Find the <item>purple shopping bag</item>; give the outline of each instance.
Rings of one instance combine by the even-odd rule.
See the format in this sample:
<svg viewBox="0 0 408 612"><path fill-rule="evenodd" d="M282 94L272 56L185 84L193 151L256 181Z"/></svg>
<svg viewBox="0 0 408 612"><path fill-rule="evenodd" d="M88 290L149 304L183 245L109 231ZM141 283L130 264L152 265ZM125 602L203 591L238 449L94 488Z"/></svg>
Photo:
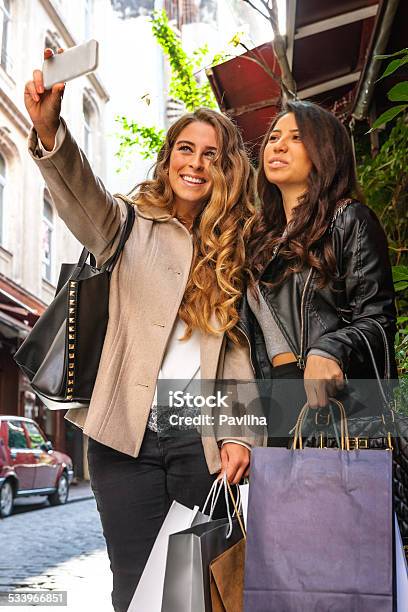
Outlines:
<svg viewBox="0 0 408 612"><path fill-rule="evenodd" d="M386 450L349 451L334 449L316 449L290 450L283 448L255 448L252 453L248 515L244 594L244 612L393 612L392 454Z"/></svg>

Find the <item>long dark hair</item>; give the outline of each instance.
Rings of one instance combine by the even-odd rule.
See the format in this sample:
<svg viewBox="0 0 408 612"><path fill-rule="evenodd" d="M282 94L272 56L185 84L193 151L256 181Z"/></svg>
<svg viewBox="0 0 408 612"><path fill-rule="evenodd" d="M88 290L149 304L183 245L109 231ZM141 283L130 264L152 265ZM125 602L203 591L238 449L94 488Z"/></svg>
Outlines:
<svg viewBox="0 0 408 612"><path fill-rule="evenodd" d="M258 280L271 258L275 248L281 244L279 255L287 260L289 264L273 284L281 284L292 272L297 272L308 266L315 268L318 273L318 283L324 287L335 275L336 263L328 231L337 203L343 199L355 197L362 198L357 181L352 146L347 130L334 115L313 103L302 101L290 101L274 119L265 136L260 151L257 184L260 207L253 225L248 248L248 267L252 286ZM306 193L300 198L285 236L281 238L286 226L286 220L281 193L278 187L267 180L263 162L264 152L271 132L280 118L287 113L293 113L303 142L312 163L312 168L308 177L308 185Z"/></svg>

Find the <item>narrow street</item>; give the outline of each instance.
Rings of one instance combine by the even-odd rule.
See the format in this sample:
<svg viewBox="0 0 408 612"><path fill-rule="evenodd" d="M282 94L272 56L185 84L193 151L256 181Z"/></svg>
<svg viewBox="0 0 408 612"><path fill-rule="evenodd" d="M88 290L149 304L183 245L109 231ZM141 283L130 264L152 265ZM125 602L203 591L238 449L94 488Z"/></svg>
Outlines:
<svg viewBox="0 0 408 612"><path fill-rule="evenodd" d="M16 513L4 520L0 521L0 591L36 589L43 591L67 591L67 606L60 609L78 612L93 610L100 612L112 612L110 596L112 581L105 544L94 499L74 500L64 506L40 508L22 512L20 505ZM20 606L19 610L32 610L34 606ZM39 606L34 609L41 610L49 610L50 606Z"/></svg>

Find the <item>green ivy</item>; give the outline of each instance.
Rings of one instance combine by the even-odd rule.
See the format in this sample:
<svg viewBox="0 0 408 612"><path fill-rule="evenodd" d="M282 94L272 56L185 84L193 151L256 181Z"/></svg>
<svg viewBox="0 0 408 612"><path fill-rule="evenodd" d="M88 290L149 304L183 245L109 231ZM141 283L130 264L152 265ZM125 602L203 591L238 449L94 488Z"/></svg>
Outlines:
<svg viewBox="0 0 408 612"><path fill-rule="evenodd" d="M166 12L163 10L154 12L151 19L153 33L157 41L162 48L165 55L169 61L171 69L170 95L174 98L184 103L187 110L192 111L199 107L204 106L210 108L218 108L208 80L200 86L194 72L200 68L204 58L208 55L208 47L204 46L196 50L190 59L182 47L180 40L170 25Z"/></svg>
<svg viewBox="0 0 408 612"><path fill-rule="evenodd" d="M187 111L192 111L200 107L217 108L217 104L208 81L200 84L196 77L196 72L200 70L209 53L208 45L197 48L190 57L186 53L182 47L180 39L170 25L166 11L154 11L151 18L153 34L169 61L171 72L171 77L169 89L169 95L183 104ZM116 121L122 129L119 148L116 154L124 167L129 166L129 153L135 146L143 159L154 159L164 142L165 132L154 127L149 127L134 121L130 122L124 117L116 117ZM225 56L219 54L211 64L222 62Z"/></svg>
<svg viewBox="0 0 408 612"><path fill-rule="evenodd" d="M170 92L170 96L183 103L188 111L192 111L201 106L206 106L209 108L218 108L208 80L200 86L195 75L195 71L199 69L202 63L203 59L208 53L208 47L206 46L197 49L190 58L181 46L181 42L176 33L170 25L167 15L165 11L154 11L151 19L153 32L154 36L161 47L170 64L171 71Z"/></svg>
<svg viewBox="0 0 408 612"><path fill-rule="evenodd" d="M408 85L408 81L403 81L398 83L387 92L388 99L393 102L403 102L403 104L396 105L387 110L378 117L372 126L370 131L377 129L384 126L408 108ZM387 77L394 73L394 72L408 63L408 47L393 54L385 55L376 55L375 59L380 60L394 58L387 66L379 80Z"/></svg>
<svg viewBox="0 0 408 612"><path fill-rule="evenodd" d="M403 265L393 267L393 275L394 285L397 296L397 303L399 314L397 318L397 331L395 343L396 358L400 375L405 378L408 378L408 295L408 266Z"/></svg>
<svg viewBox="0 0 408 612"><path fill-rule="evenodd" d="M397 332L395 346L399 373L407 383L408 376L408 297L408 251L407 246L408 212L408 129L405 112L408 108L408 81L402 81L392 86L387 95L389 100L397 103L379 116L372 126L370 131L386 126L400 115L377 155L373 160L369 154L363 156L359 169L359 178L370 205L378 213L388 237L391 259L394 264L393 271L394 285L397 297ZM376 60L391 59L378 81L386 78L408 63L408 47L392 54L375 56Z"/></svg>
<svg viewBox="0 0 408 612"><path fill-rule="evenodd" d="M368 152L363 156L358 168L359 179L370 206L378 215L385 229L389 242L392 260L395 265L402 263L406 256L408 221L408 127L402 116L397 120L388 137L382 145L375 159Z"/></svg>
<svg viewBox="0 0 408 612"><path fill-rule="evenodd" d="M124 133L120 135L120 142L119 149L115 155L120 159L124 167L128 167L130 162L130 156L134 147L137 147L138 151L144 160L150 159L158 153L164 141L165 135L165 131L157 128L141 125L136 122L129 121L125 116L118 116L114 119L122 128Z"/></svg>
<svg viewBox="0 0 408 612"><path fill-rule="evenodd" d="M376 157L372 158L368 152L362 157L358 167L359 180L361 184L369 205L377 214L381 221L388 239L393 270L394 286L397 294L398 328L395 345L396 354L399 372L401 376L408 376L408 318L406 314L408 310L408 258L407 245L408 223L408 127L403 117L399 117L383 143Z"/></svg>

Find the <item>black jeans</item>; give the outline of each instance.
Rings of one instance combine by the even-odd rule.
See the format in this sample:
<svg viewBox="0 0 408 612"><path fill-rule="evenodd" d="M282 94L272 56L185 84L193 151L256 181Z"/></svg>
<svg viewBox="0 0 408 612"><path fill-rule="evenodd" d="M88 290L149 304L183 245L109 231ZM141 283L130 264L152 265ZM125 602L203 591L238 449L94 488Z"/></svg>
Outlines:
<svg viewBox="0 0 408 612"><path fill-rule="evenodd" d="M200 436L196 431L183 431L161 437L147 428L138 458L134 458L101 444L90 438L88 448L88 458L91 483L101 520L108 551L113 578L112 600L115 612L126 612L147 560L156 537L173 499L191 508L195 505L202 507L215 477L209 473ZM223 509L219 508L217 513L223 515Z"/></svg>

